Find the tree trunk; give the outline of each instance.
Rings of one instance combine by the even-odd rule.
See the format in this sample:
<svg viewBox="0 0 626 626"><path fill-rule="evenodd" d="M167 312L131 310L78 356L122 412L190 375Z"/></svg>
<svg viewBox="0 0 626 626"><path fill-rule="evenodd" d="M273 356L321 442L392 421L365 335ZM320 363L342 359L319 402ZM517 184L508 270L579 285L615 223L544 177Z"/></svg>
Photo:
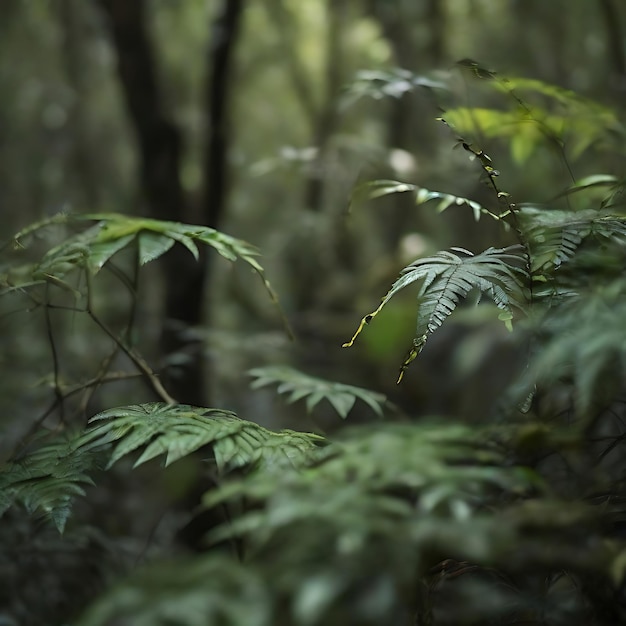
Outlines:
<svg viewBox="0 0 626 626"><path fill-rule="evenodd" d="M228 168L229 120L227 110L233 54L243 10L243 0L223 0L220 12L212 25L212 34L208 57L209 76L207 82L207 109L208 113L206 146L204 168L204 182L203 217L206 225L216 229L221 222L226 204L228 188Z"/></svg>
<svg viewBox="0 0 626 626"><path fill-rule="evenodd" d="M608 63L611 70L613 82L613 89L616 96L621 99L626 91L626 53L624 48L623 35L620 20L620 16L616 6L612 0L601 0L600 7L603 15L607 39L607 47Z"/></svg>
<svg viewBox="0 0 626 626"><path fill-rule="evenodd" d="M127 106L138 139L142 188L147 202L149 214L157 219L187 222L196 221L213 228L217 228L224 212L226 185L226 162L228 142L226 119L226 100L231 57L243 4L242 0L225 1L215 22L209 60L211 75L208 85L208 128L205 167L204 200L201 213L193 219L189 200L183 190L180 177L181 133L165 111L156 77L154 52L146 29L145 0L99 0L110 20L112 34L118 57L118 70ZM162 260L165 285L164 317L161 342L165 381L172 395L182 402L203 406L207 400L201 343L189 338L187 330L203 323L203 295L207 285L206 255L202 250L199 264L182 246L175 246ZM172 362L171 356L176 354L175 367L167 367L168 359Z"/></svg>

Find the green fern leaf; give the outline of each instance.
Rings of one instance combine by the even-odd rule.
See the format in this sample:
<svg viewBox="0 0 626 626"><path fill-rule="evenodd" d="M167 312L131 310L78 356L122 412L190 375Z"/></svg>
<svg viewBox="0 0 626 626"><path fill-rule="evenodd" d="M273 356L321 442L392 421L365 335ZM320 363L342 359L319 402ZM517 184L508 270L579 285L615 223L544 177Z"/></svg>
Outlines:
<svg viewBox="0 0 626 626"><path fill-rule="evenodd" d="M593 210L571 211L547 210L530 206L523 208L520 214L531 247L532 257L532 270L536 272L548 269L556 269L574 257L584 241L592 235L615 241L622 245L626 242L626 218Z"/></svg>
<svg viewBox="0 0 626 626"><path fill-rule="evenodd" d="M49 250L35 269L35 273L62 278L70 270L88 267L95 274L118 252L136 241L138 242L140 263L145 264L157 259L169 250L176 242L186 247L195 258L199 258L198 243L208 245L230 261L240 259L248 264L263 277L263 269L255 258L258 254L257 250L248 243L221 233L210 228L112 213L97 213L69 217L64 216L63 222L97 222L82 232L68 238L61 244ZM18 236L23 237L30 232L25 231Z"/></svg>
<svg viewBox="0 0 626 626"><path fill-rule="evenodd" d="M352 338L344 347L350 347L365 326L380 312L393 296L406 287L421 280L418 301L417 328L413 344L400 370L399 383L408 366L420 353L430 335L439 328L460 302L474 289L488 297L501 309L508 314L509 324L514 309L525 310L525 296L522 281L525 277L523 250L522 246L516 245L500 249L490 248L477 255L461 248L453 248L416 261L402 270L401 274L383 299L377 309L364 317Z"/></svg>
<svg viewBox="0 0 626 626"><path fill-rule="evenodd" d="M359 185L353 190L350 203L351 207L357 203L382 197L392 194L410 192L414 194L416 204L423 204L432 200L439 200L435 210L440 213L451 207L460 206L466 206L470 208L476 221L480 220L481 215L486 215L498 221L502 220L500 216L475 201L456 195L434 191L412 184L391 180L376 180ZM507 225L503 220L502 224Z"/></svg>
<svg viewBox="0 0 626 626"><path fill-rule="evenodd" d="M103 241L101 242L96 240L90 244L87 252L90 271L95 274L118 252L126 247L134 241L135 235L131 234L109 241Z"/></svg>
<svg viewBox="0 0 626 626"><path fill-rule="evenodd" d="M594 405L606 406L607 401L617 393L626 375L626 339L624 333L624 320L626 316L626 289L622 279L614 283L584 292L580 296L567 299L547 312L541 326L542 344L531 362L525 383L527 387L535 383L548 387L566 383L571 387L574 407L577 415L581 417L593 415Z"/></svg>
<svg viewBox="0 0 626 626"><path fill-rule="evenodd" d="M377 415L382 416L383 407L386 402L386 396L362 388L340 383L328 381L307 375L294 369L283 366L272 366L252 369L249 373L256 379L252 384L253 389L272 384L278 384L278 393L288 395L287 402L291 403L306 398L307 411L311 412L319 402L325 399L330 403L340 416L345 419L357 400L361 400L371 408Z"/></svg>
<svg viewBox="0 0 626 626"><path fill-rule="evenodd" d="M128 237L135 238L141 233L148 233L152 234L151 242L153 247L158 235L179 243L187 248L197 261L199 257L199 252L191 234L193 227L176 222L163 221L145 218L140 218L111 213L112 214L91 214L77 217L77 219L97 220L100 230L93 243L107 243ZM155 259L166 250L154 256Z"/></svg>
<svg viewBox="0 0 626 626"><path fill-rule="evenodd" d="M71 510L74 499L84 495L84 486L94 484L89 472L102 468L104 460L104 451L102 446L88 446L82 447L85 442L82 435L77 437L63 437L47 443L24 456L10 462L0 469L0 516L14 504L22 504L29 513L43 515L53 522L59 532L63 531Z"/></svg>
<svg viewBox="0 0 626 626"><path fill-rule="evenodd" d="M22 240L37 230L53 224L80 224L96 222L81 233L66 238L63 243L49 250L38 264L34 265L29 277L22 277L17 287L10 276L0 276L0 285L7 283L8 288L1 293L9 293L46 284L51 284L68 291L79 297L79 292L65 280L65 276L72 271L88 271L95 276L117 252L137 242L139 254L139 264L145 264L157 259L169 250L176 242L186 247L197 260L199 256L198 244L208 245L229 261L240 260L249 265L260 278L273 303L277 306L288 334L292 336L289 324L280 307L278 298L257 259L259 253L253 246L242 240L234 238L207 227L130 216L112 213L97 213L83 215L69 216L64 214L54 219L47 220L22 231L14 239L15 245L23 246Z"/></svg>
<svg viewBox="0 0 626 626"><path fill-rule="evenodd" d="M588 176L575 182L575 184L571 186L561 193L556 196L555 199L592 190L600 190L608 187L611 190L619 189L620 184L620 180L616 177L612 175L602 174L597 174Z"/></svg>
<svg viewBox="0 0 626 626"><path fill-rule="evenodd" d="M107 410L93 417L89 423L105 422L94 427L86 434L86 440L93 444L117 442L110 457L109 466L141 447L146 447L135 463L135 467L160 455L166 455L165 466L169 465L179 459L205 446L211 445L218 467L223 470L244 465L261 464L275 466L294 464L314 452L325 441L322 437L307 433L295 434L288 430L275 432L241 419L231 412L185 405L171 405L160 403L150 403Z"/></svg>
<svg viewBox="0 0 626 626"><path fill-rule="evenodd" d="M139 257L140 264L144 265L157 259L173 247L175 242L172 238L149 231L145 231L140 233L138 237Z"/></svg>

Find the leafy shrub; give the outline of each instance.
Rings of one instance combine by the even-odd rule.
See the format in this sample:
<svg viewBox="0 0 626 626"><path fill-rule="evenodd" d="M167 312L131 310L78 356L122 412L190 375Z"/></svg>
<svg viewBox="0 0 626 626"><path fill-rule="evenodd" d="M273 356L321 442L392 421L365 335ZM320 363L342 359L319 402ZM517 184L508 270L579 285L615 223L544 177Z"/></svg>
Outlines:
<svg viewBox="0 0 626 626"><path fill-rule="evenodd" d="M132 250L134 271L180 244L196 257L199 245L208 245L230 261L242 260L258 273L274 298L252 246L207 228L114 215L59 216L27 228L13 238L13 248L48 246L39 259L23 266L8 260L2 280L4 297L26 297L34 308L66 308L91 318L148 383L161 401L109 409L97 414L82 429L62 421L56 434L37 423L25 451L14 454L0 472L0 513L22 510L50 519L62 533L78 497L113 464L132 458L134 468L164 454L166 466L200 454L213 482L202 497L203 512L226 511L222 523L207 529L206 552L165 561L156 560L120 579L75 622L84 626L114 624L249 625L292 624L615 624L624 619L623 583L626 559L623 537L626 495L623 470L626 289L626 222L621 179L601 173L574 182L552 203L517 204L499 184L499 173L485 151L464 137L478 127L484 137L507 139L516 162L522 163L546 142L561 149L572 133L577 155L604 137L603 130L621 128L613 113L563 90L534 81L503 78L469 61L468 70L511 98L513 110L455 109L441 118L473 161L493 195L491 205L399 181L374 181L355 189L354 204L394 193L413 193L418 205L437 201L436 211L469 208L477 221L493 219L514 243L477 252L457 247L419 258L405 268L377 307L363 318L348 348L400 290L417 286L416 333L400 366L399 379L461 304L489 300L518 342L525 359L512 386L503 390L495 413L472 427L444 419L406 420L382 394L346 384L323 380L286 367L254 368L254 387L276 384L289 403L304 399L310 412L324 399L345 420L358 399L384 420L347 428L335 436L265 428L225 410L181 405L168 395L157 374L129 341L129 332L116 334L96 311L96 281L105 269L131 292L134 284L111 260L124 249ZM408 89L437 86L406 73L362 75L351 95L399 96ZM55 407L61 406L77 389L62 385L55 361ZM93 384L108 382L112 358L105 359ZM72 229L57 241L44 238L50 227ZM539 95L547 104L526 105L519 93Z"/></svg>

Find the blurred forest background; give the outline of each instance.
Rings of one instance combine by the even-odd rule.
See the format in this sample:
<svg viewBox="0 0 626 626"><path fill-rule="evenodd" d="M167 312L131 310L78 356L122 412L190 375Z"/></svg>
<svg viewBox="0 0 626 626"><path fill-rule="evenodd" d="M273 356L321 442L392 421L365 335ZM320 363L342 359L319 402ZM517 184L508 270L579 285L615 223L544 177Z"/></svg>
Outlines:
<svg viewBox="0 0 626 626"><path fill-rule="evenodd" d="M480 106L494 97L481 89L480 82L456 63L471 58L505 76L525 76L575 91L620 112L626 95L626 5L618 0L158 0L3 0L0 28L0 231L3 242L24 226L63 211L83 213L116 212L209 226L254 244L295 337L293 341L256 275L209 252L198 265L181 245L145 271L134 305L121 290L99 290L97 306L112 327L122 327L131 306L137 306L134 342L179 402L223 408L268 426L310 430L317 425L303 420L301 407L283 406L270 389L250 390L250 367L287 363L310 374L383 392L410 415L447 414L472 422L488 411L493 391L507 384L511 345L500 323L474 325L471 315L457 317L437 335L397 387L397 371L414 331L415 297L397 298L351 351L342 349L364 313L374 309L401 268L419 255L454 245L477 251L501 243L497 225L476 228L470 212L447 212L441 217L420 208L408 194L349 206L354 185L377 178L396 179L486 202L490 194L464 150L454 150L455 134L435 119L448 107ZM111 345L87 319L61 312L26 311L8 300L1 303L0 339L0 449L3 459L44 415L47 425L56 423L59 380L66 390L95 377ZM571 183L570 166L578 178L601 171L623 175L623 154L577 150L528 149L478 134L479 146L489 153L501 174L501 185L518 201L545 201ZM65 398L79 422L108 407L156 399L142 381L132 378L78 391ZM127 502L128 516L143 531L154 523L155 507ZM376 72L395 77L384 96L370 88ZM320 404L316 422L329 431L337 427L337 418ZM423 77L421 87L403 80L399 67ZM369 413L356 407L352 421L372 419ZM116 369L129 369L122 356ZM170 484L173 499L181 494Z"/></svg>
<svg viewBox="0 0 626 626"><path fill-rule="evenodd" d="M454 146L454 136L435 119L442 106L479 106L481 101L473 81L453 67L456 61L470 57L502 74L537 78L620 108L626 86L623 35L624 5L619 2L433 0L153 1L5 0L0 28L0 200L3 237L56 212L121 212L212 226L256 245L298 341L290 342L274 309L250 272L207 257L199 267L181 246L161 261L161 271L148 275L138 299L139 345L167 379L173 397L191 404L226 407L262 420L277 412L270 397L248 391L247 369L260 365L290 362L312 373L385 391L413 413L454 412L463 404L480 413L484 390L476 389L473 399L457 396L452 349L458 338L452 330L438 338L401 388L395 388L395 368L413 331L413 301L394 306L352 352L340 349L364 311L372 309L402 267L420 253L454 244L478 250L496 231L472 228L472 217L460 212L435 217L401 196L347 212L353 185L374 178L395 178L481 200L488 193L475 168ZM2 413L23 415L22 428L49 402L50 349L40 316L2 317ZM544 200L569 181L564 161L548 150L520 158L503 141L482 146L498 161L503 186L519 201ZM56 332L64 333L63 376L76 381L98 366L99 339L77 319L54 319ZM388 98L359 97L359 89L351 89L359 71L384 71L400 67L424 76L429 87L417 89L397 80ZM89 399L89 411L146 397L145 389L127 383L107 386ZM575 160L576 177L599 170L596 154ZM129 304L114 293L102 303L112 320ZM499 338L487 333L469 347L484 355Z"/></svg>

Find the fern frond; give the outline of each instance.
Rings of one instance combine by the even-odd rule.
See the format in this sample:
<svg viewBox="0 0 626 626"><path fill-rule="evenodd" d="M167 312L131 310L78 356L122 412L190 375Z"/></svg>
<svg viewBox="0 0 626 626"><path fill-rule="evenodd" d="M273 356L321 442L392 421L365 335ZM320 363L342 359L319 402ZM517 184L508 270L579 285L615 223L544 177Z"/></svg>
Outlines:
<svg viewBox="0 0 626 626"><path fill-rule="evenodd" d="M106 410L93 417L89 423L105 422L95 426L87 432L86 437L92 444L112 443L117 442L110 457L109 466L141 447L146 447L135 463L135 467L160 455L166 455L166 466L200 448L211 445L218 468L225 470L245 465L262 465L268 467L296 466L314 453L325 440L322 436L285 430L275 432L241 419L233 412L185 405L170 405L162 403L149 403Z"/></svg>
<svg viewBox="0 0 626 626"><path fill-rule="evenodd" d="M364 317L352 338L344 347L350 347L363 329L399 291L417 281L422 281L418 296L417 328L413 344L401 368L398 383L407 367L420 353L430 335L442 325L445 320L456 308L460 301L466 298L471 290L475 290L491 299L505 314L509 323L514 309L525 310L525 295L522 282L526 275L522 246L517 245L500 249L490 248L477 255L461 248L453 248L449 251L442 251L432 256L417 260L402 270L401 274L384 297L376 310Z"/></svg>
<svg viewBox="0 0 626 626"><path fill-rule="evenodd" d="M393 424L375 428L359 427L346 432L343 439L328 446L313 465L278 483L262 473L236 479L205 495L204 501L207 506L244 498L248 501L265 503L265 508L245 515L233 524L220 529L217 535L221 538L240 533L259 533L266 538L283 527L301 521L312 520L321 525L330 524L340 532L352 532L366 536L371 533L388 532L400 523L412 523L421 515L433 515L465 521L489 499L505 491L510 491L541 488L541 481L530 471L502 466L506 452L489 441L488 433L462 426L446 424L405 425Z"/></svg>
<svg viewBox="0 0 626 626"><path fill-rule="evenodd" d="M241 260L249 265L261 278L275 300L274 294L257 259L258 251L248 243L207 227L136 217L113 213L98 213L72 216L64 215L36 226L40 228L50 224L92 224L82 231L65 239L62 243L49 250L32 271L35 278L62 280L67 273L75 269L87 269L94 275L117 253L132 244L137 244L139 252L139 261L142 265L155 260L164 254L176 243L183 245L197 259L199 254L198 244L208 245L229 261ZM15 240L22 246L25 238L33 232L34 226L17 234Z"/></svg>
<svg viewBox="0 0 626 626"><path fill-rule="evenodd" d="M30 514L44 514L62 533L69 517L74 499L85 494L84 486L94 484L90 473L104 466L104 452L101 446L88 445L82 435L70 438L63 437L47 443L24 456L8 463L0 469L0 516L16 503L22 504Z"/></svg>
<svg viewBox="0 0 626 626"><path fill-rule="evenodd" d="M451 207L466 206L472 210L475 221L479 221L482 214L502 223L505 227L508 226L501 216L491 211L474 200L452 194L430 190L416 185L393 180L375 180L359 185L353 190L350 203L351 207L357 203L382 197L393 194L411 192L415 197L415 201L417 205L423 204L433 200L439 201L435 208L436 212L441 213Z"/></svg>
<svg viewBox="0 0 626 626"><path fill-rule="evenodd" d="M581 417L592 415L594 406L601 402L601 407L622 388L626 373L626 337L624 331L624 321L626 317L626 286L622 278L614 283L585 292L576 298L570 298L548 310L540 327L542 334L542 342L529 367L527 384L537 383L547 387L566 384L571 388L574 407L577 415Z"/></svg>
<svg viewBox="0 0 626 626"><path fill-rule="evenodd" d="M64 215L18 233L15 238L16 245L24 246L23 240L34 231L50 224L64 224L81 225L95 223L79 233L64 239L62 243L47 251L41 260L33 266L30 276L22 277L17 288L9 276L0 276L0 285L5 284L9 287L4 293L35 287L44 284L53 285L68 291L77 296L81 295L65 279L66 275L76 270L96 275L117 253L130 246L137 246L139 264L143 265L159 258L177 243L184 246L197 260L199 256L198 246L202 244L212 248L223 257L232 262L239 260L244 262L259 276L268 295L279 311L287 333L292 336L289 324L280 306L278 298L257 258L259 253L255 247L244 241L225 234L208 227L131 216L113 213L98 213L82 215Z"/></svg>
<svg viewBox="0 0 626 626"><path fill-rule="evenodd" d="M306 398L307 409L310 413L321 400L326 399L333 407L341 417L345 419L358 398L369 406L377 415L382 416L386 398L383 394L350 385L328 381L308 375L286 366L269 366L252 369L248 372L256 379L252 384L252 388L258 388L272 384L278 384L277 393L288 395L287 402L291 403Z"/></svg>
<svg viewBox="0 0 626 626"><path fill-rule="evenodd" d="M531 248L532 256L532 271L539 271L549 269L556 269L573 258L584 241L591 236L612 240L622 245L626 243L626 217L599 212L594 210L572 211L546 210L534 207L524 207L520 213Z"/></svg>
<svg viewBox="0 0 626 626"><path fill-rule="evenodd" d="M88 220L97 222L96 226L86 232L92 235L86 238L90 248L90 264L92 271L97 272L115 253L136 238L139 244L140 262L144 264L155 260L165 253L177 242L187 248L194 257L198 258L198 243L202 243L213 248L222 256L231 261L241 259L257 270L262 270L255 258L258 254L257 250L248 243L221 233L211 228L166 221L135 217L112 213L78 215L74 219L78 221ZM85 243L85 232L77 236Z"/></svg>
<svg viewBox="0 0 626 626"><path fill-rule="evenodd" d="M604 190L615 191L621 188L623 182L613 175L603 174L593 174L585 177L577 181L561 193L558 194L554 199L590 191L593 190Z"/></svg>

